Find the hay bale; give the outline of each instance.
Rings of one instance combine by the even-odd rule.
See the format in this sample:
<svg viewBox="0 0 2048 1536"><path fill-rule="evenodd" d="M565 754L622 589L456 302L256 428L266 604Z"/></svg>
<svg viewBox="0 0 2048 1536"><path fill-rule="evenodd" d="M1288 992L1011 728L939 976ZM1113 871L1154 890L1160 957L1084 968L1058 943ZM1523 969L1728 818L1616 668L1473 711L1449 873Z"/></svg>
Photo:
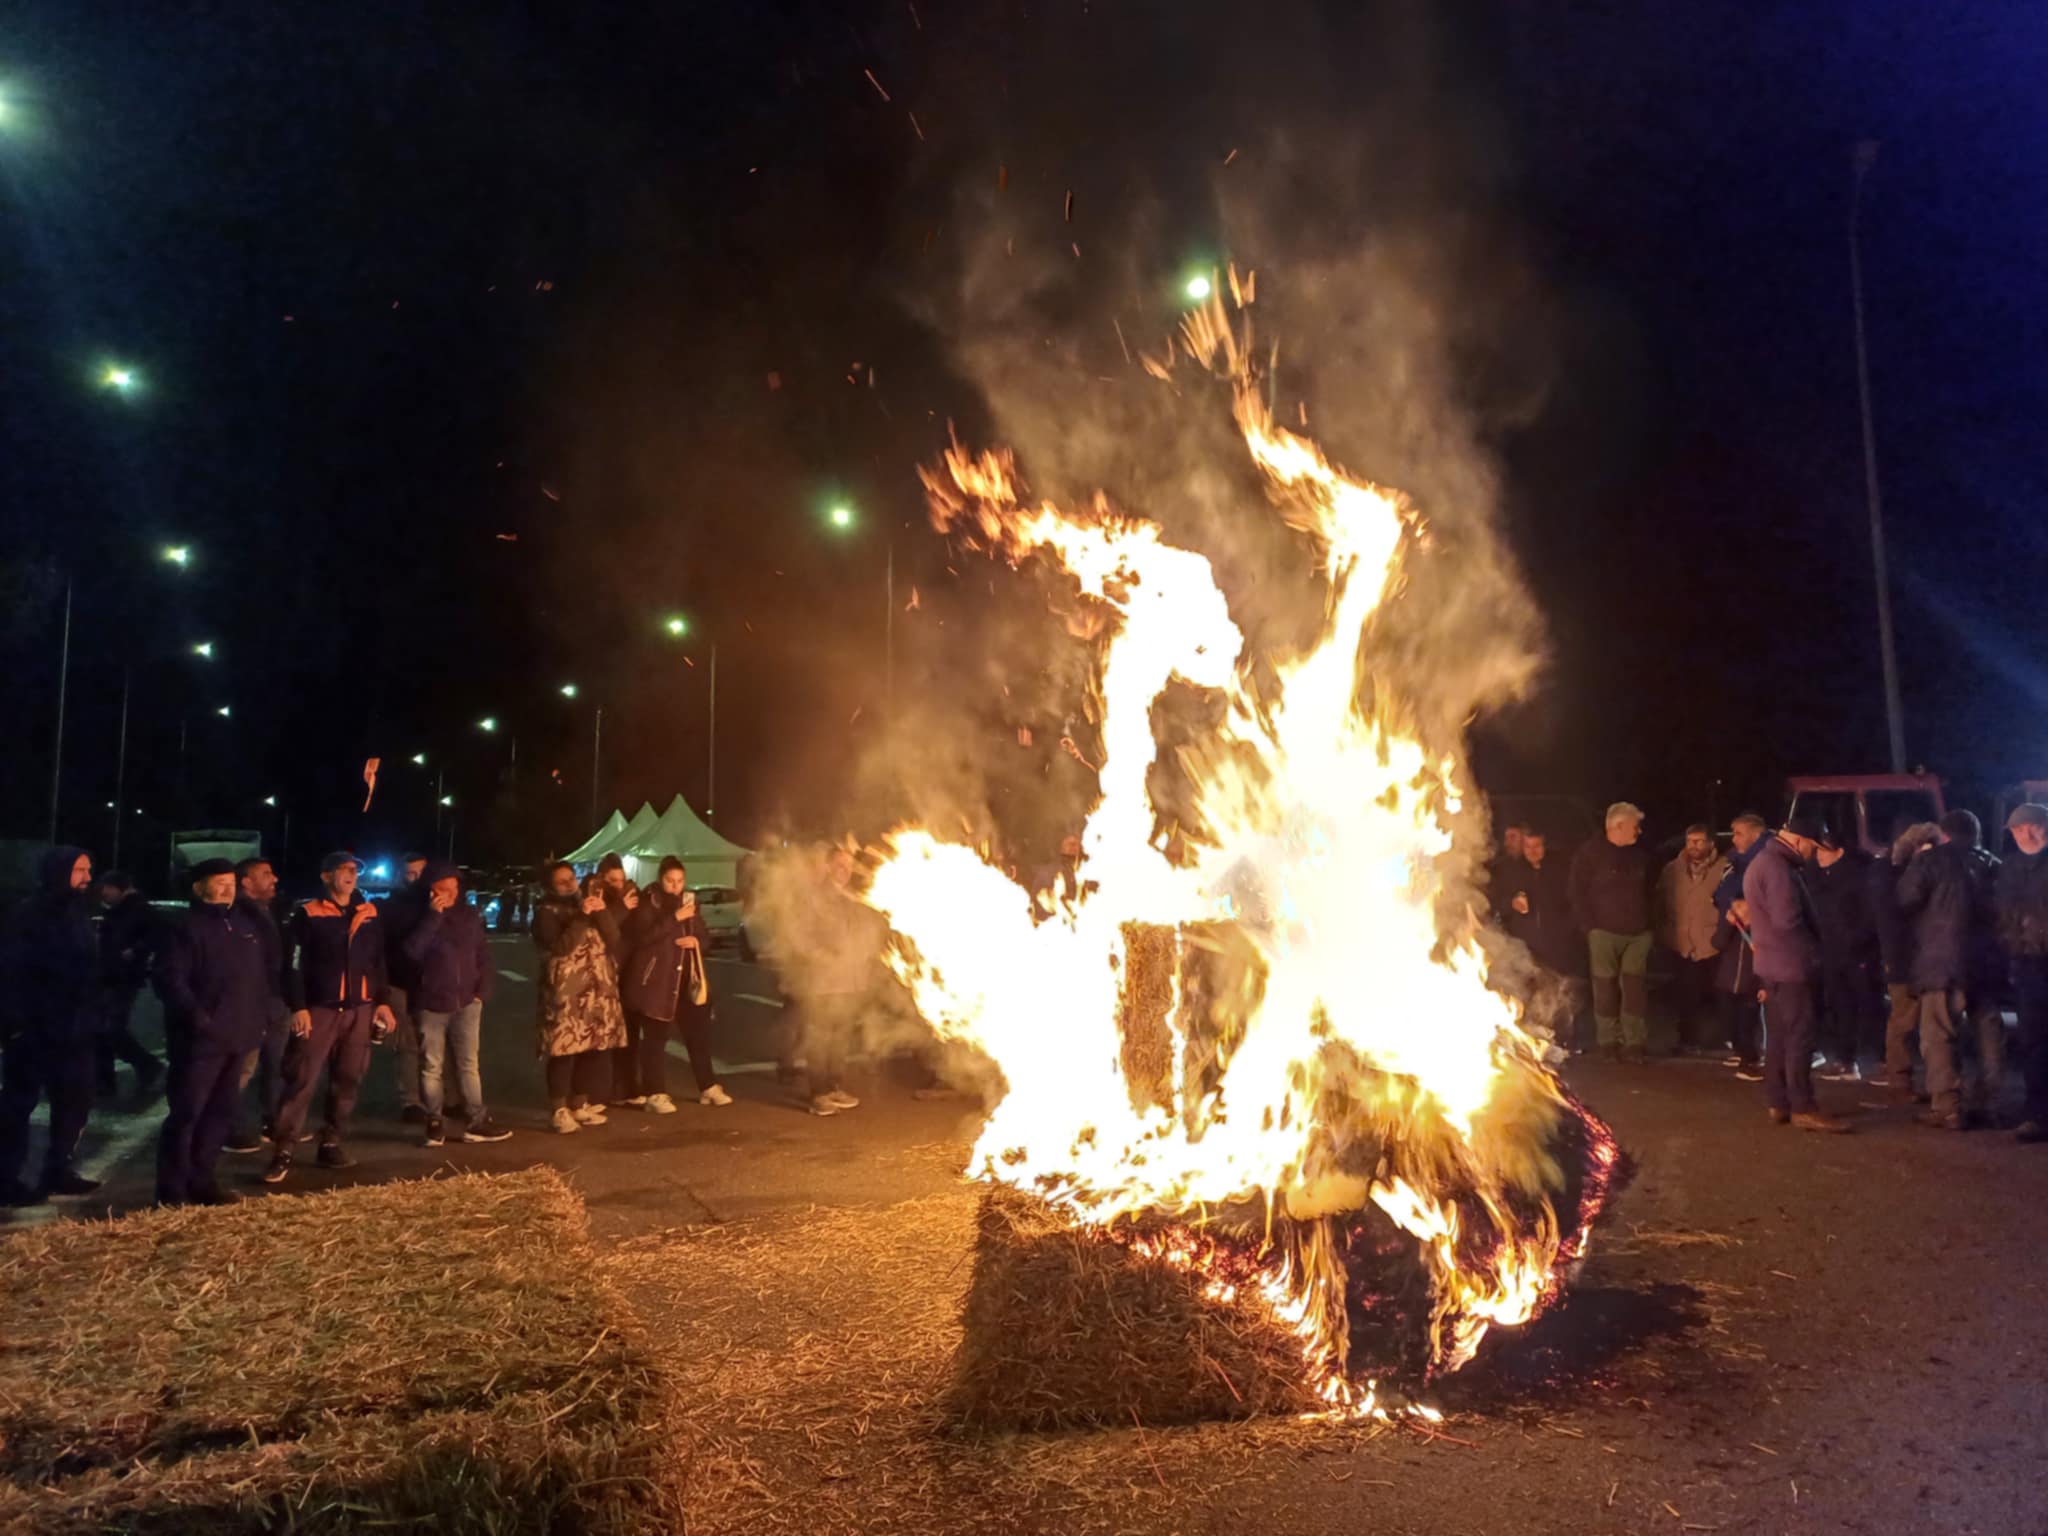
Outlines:
<svg viewBox="0 0 2048 1536"><path fill-rule="evenodd" d="M971 1428L1045 1430L1091 1425L1163 1424L1307 1410L1316 1406L1307 1384L1300 1341L1253 1298L1218 1303L1203 1294L1204 1279L1164 1259L1143 1257L1096 1230L1078 1228L1049 1204L1006 1186L989 1186L979 1207L972 1282L962 1307L962 1332L947 1403L952 1418Z"/></svg>
<svg viewBox="0 0 2048 1536"><path fill-rule="evenodd" d="M353 1530L383 1521L453 1532L670 1530L679 1509L671 1463L669 1389L630 1338L632 1318L594 1260L579 1198L550 1170L496 1177L472 1175L201 1209L144 1212L111 1222L50 1225L0 1242L0 1530L216 1533Z"/></svg>

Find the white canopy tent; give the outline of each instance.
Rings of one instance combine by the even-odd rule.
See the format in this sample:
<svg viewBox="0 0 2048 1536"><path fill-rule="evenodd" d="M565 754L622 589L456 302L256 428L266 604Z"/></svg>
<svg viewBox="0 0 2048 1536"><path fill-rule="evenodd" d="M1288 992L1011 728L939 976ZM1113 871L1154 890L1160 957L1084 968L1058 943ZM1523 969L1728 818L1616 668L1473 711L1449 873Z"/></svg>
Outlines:
<svg viewBox="0 0 2048 1536"><path fill-rule="evenodd" d="M585 866L595 864L607 854L618 853L622 855L639 839L643 838L661 819L648 801L644 803L629 821L609 837L601 835L592 838L573 854L568 856L568 861L583 871Z"/></svg>
<svg viewBox="0 0 2048 1536"><path fill-rule="evenodd" d="M625 862L629 877L644 887L657 880L661 860L669 855L680 859L687 866L691 887L730 886L737 884L737 865L750 851L730 841L706 824L679 793L652 825L637 833L630 831L604 851L619 853Z"/></svg>
<svg viewBox="0 0 2048 1536"><path fill-rule="evenodd" d="M628 823L622 812L615 810L593 836L577 849L563 856L565 860L573 865L593 862L600 857L610 843L626 832Z"/></svg>

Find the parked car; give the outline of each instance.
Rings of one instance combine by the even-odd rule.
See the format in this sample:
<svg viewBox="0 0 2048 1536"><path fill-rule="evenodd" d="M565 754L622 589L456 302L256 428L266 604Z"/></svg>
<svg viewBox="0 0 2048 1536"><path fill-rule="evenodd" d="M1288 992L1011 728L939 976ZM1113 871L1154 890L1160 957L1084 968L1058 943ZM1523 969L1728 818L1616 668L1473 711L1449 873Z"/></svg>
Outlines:
<svg viewBox="0 0 2048 1536"><path fill-rule="evenodd" d="M745 955L743 906L739 891L731 887L712 886L695 888L699 914L705 923L714 944L734 943L740 945Z"/></svg>
<svg viewBox="0 0 2048 1536"><path fill-rule="evenodd" d="M1897 834L1915 823L1938 820L1946 808L1940 778L1922 773L1794 777L1787 780L1788 816L1816 813L1824 817L1832 833L1846 845L1858 846L1874 856L1886 853Z"/></svg>

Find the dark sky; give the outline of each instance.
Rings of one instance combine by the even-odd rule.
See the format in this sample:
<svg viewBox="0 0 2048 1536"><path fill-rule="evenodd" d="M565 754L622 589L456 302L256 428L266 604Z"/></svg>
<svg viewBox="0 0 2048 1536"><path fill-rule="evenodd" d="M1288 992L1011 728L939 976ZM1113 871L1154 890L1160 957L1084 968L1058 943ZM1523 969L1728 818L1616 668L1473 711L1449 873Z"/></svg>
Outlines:
<svg viewBox="0 0 2048 1536"><path fill-rule="evenodd" d="M982 767L1023 722L1057 737L1071 673L1030 581L965 566L928 531L915 477L955 424L971 442L1024 419L1113 421L1152 384L1123 363L1110 317L1137 342L1163 336L1187 265L1228 256L1257 268L1317 427L1355 470L1456 495L1418 444L1441 411L1491 468L1501 523L1545 614L1553 660L1536 698L1482 728L1477 760L1487 787L1638 798L1664 827L1770 793L1785 773L1884 766L1845 242L1853 145L1881 140L1862 214L1874 389L1911 757L1970 785L2048 771L2042 701L2041 320L2048 21L2031 5L1501 5L851 4L579 7L549 22L375 8L28 4L0 55L0 463L6 466L6 834L44 829L63 574L75 591L63 830L105 851L122 668L133 680L127 787L145 837L169 820L258 825L267 793L294 809L294 863L327 841L424 842L431 799L412 752L447 774L470 857L527 855L587 831L593 707L604 706L603 806L682 792L704 803L709 652L719 648L717 822L742 839L877 815L871 752L885 716L885 562L896 560L896 708L951 773L1061 780L1046 751ZM1363 341L1441 339L1426 421L1375 434L1362 414L1399 415L1315 365L1358 339L1303 291L1351 245L1403 252L1416 314L1361 321ZM1167 472L1136 448L1101 476L1139 512ZM377 813L358 818L351 788L368 753L386 760ZM1029 371L992 370L993 336L1042 348ZM113 359L143 380L127 397L95 385ZM171 540L197 552L184 574L152 559ZM838 499L860 512L846 536L821 521Z"/></svg>

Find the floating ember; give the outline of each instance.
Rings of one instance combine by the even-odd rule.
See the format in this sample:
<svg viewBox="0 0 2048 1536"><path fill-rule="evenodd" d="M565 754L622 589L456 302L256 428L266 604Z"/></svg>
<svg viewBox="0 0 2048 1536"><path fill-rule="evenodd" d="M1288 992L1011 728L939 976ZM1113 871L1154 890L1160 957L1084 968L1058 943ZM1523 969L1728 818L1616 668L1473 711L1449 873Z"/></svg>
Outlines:
<svg viewBox="0 0 2048 1536"><path fill-rule="evenodd" d="M1122 1309L1114 1285L1010 1283L1058 1270L1042 1218L1012 1201L985 1210L961 1380L1000 1383L989 1347L1013 1367L1050 1316L1091 1337L1105 1320L1072 1310L1098 1306L1136 1334L1165 1317L1187 1339L1209 1329L1180 1303L1192 1294L1242 1322L1249 1308L1290 1340L1302 1399L1343 1414L1383 1411L1389 1385L1404 1391L1469 1361L1490 1329L1525 1324L1553 1300L1608 1197L1620 1161L1610 1134L1553 1076L1515 1001L1490 987L1473 908L1448 888L1452 821L1470 792L1458 743L1424 745L1372 650L1374 614L1401 599L1403 561L1433 556L1422 517L1402 497L1350 477L1267 412L1245 330L1235 335L1219 294L1184 323L1187 352L1233 382L1236 421L1278 513L1316 548L1328 584L1328 615L1315 644L1254 667L1208 559L1099 498L1082 514L1028 503L1010 457L954 450L925 478L938 527L1014 562L1045 556L1069 574L1099 618L1100 799L1082 834L1087 876L1065 891L1028 893L974 851L915 826L894 832L867 897L898 935L892 962L931 1026L991 1057L1007 1087L977 1143L971 1173L1034 1198L1101 1249L1063 1252L1134 1265ZM1296 1405L1263 1374L1272 1352L1238 1329L1252 1372L1182 1396L1186 1414L1103 1397L1101 1411L1017 1394L969 1411L987 1422L1058 1423L1130 1412L1165 1418L1212 1411L1225 1392L1242 1408ZM1219 725L1177 755L1186 786L1167 819L1153 801L1153 707L1170 686L1208 691ZM1135 1357L1126 1337L1070 1376L1083 1383ZM1176 1301L1144 1277L1163 1263L1190 1277Z"/></svg>

